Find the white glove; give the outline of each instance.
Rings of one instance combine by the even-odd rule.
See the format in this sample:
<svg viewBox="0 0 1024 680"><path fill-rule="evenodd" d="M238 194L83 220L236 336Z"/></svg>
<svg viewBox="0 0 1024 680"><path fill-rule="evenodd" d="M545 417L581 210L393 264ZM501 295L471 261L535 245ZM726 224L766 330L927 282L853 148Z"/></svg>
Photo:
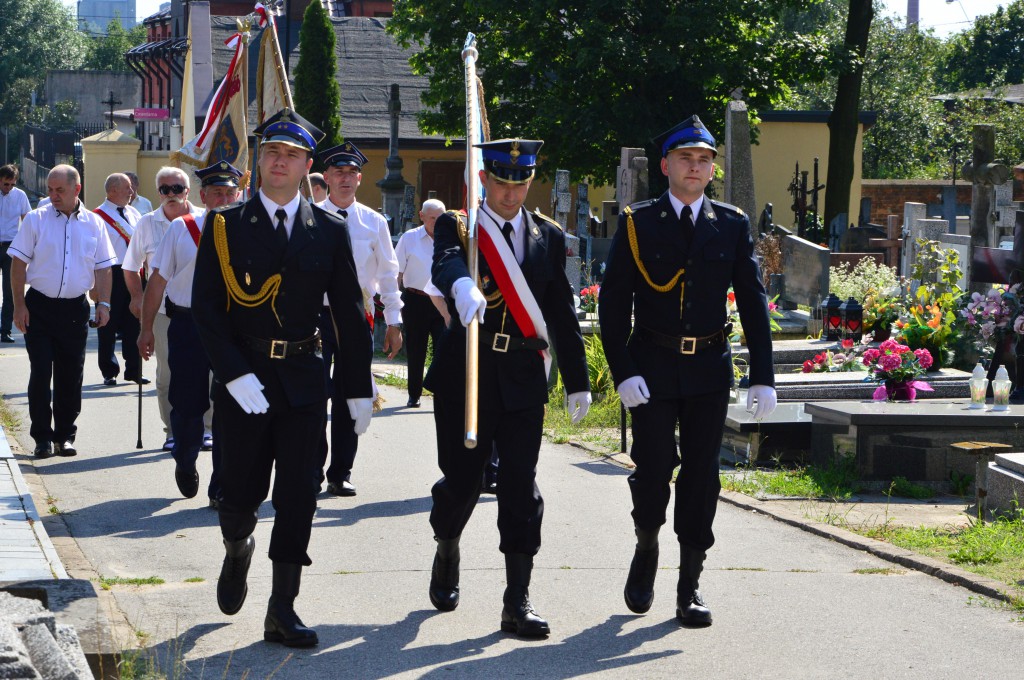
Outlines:
<svg viewBox="0 0 1024 680"><path fill-rule="evenodd" d="M753 385L748 388L746 409L748 412L752 411L755 421L768 417L775 410L777 403L777 399L776 390L770 386L760 385ZM757 402L756 409L753 403Z"/></svg>
<svg viewBox="0 0 1024 680"><path fill-rule="evenodd" d="M486 309L487 301L479 289L469 277L464 277L457 280L453 285L451 290L461 322L467 328L475 315L482 324Z"/></svg>
<svg viewBox="0 0 1024 680"><path fill-rule="evenodd" d="M367 431L371 420L373 400L372 398L355 398L346 400L350 415L350 417L355 421L354 428L355 435L361 435Z"/></svg>
<svg viewBox="0 0 1024 680"><path fill-rule="evenodd" d="M579 423L586 415L592 402L591 393L586 391L569 394L567 398L567 410L571 416L571 422L575 424Z"/></svg>
<svg viewBox="0 0 1024 680"><path fill-rule="evenodd" d="M642 376L634 376L621 382L617 389L622 404L628 408L633 408L647 403L649 399L650 395L646 382Z"/></svg>
<svg viewBox="0 0 1024 680"><path fill-rule="evenodd" d="M262 414L268 411L269 403L263 394L264 386L253 373L247 373L227 383L225 387L246 414Z"/></svg>

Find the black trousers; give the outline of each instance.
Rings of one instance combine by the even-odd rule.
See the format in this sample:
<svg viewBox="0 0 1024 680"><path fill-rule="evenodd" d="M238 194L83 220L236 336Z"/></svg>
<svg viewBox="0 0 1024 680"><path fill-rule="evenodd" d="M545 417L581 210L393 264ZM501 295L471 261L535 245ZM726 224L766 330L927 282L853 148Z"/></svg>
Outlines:
<svg viewBox="0 0 1024 680"><path fill-rule="evenodd" d="M137 341L140 331L140 321L129 311L130 297L124 279L121 266L116 265L111 268L112 278L110 317L106 325L97 329L98 345L97 358L98 366L104 379L116 378L121 371L116 354L116 335L121 334L121 354L125 364L124 376L126 380L137 380L141 375L141 361L137 345Z"/></svg>
<svg viewBox="0 0 1024 680"><path fill-rule="evenodd" d="M12 260L8 253L10 242L2 242L0 245L0 280L2 280L2 306L0 306L0 334L10 334L12 330L13 320L13 311L14 307L11 282L11 272Z"/></svg>
<svg viewBox="0 0 1024 680"><path fill-rule="evenodd" d="M222 384L215 381L213 390L215 413L214 437L221 448L220 472L221 498L219 517L222 534L226 541L239 541L251 535L256 526L258 509L270 491L271 472L274 476L272 499L275 515L268 555L272 561L310 566L311 562L307 552L319 486L318 443L323 430L325 414L322 401L300 407L290 406L275 373L268 371L256 373L270 406L265 414L246 414Z"/></svg>
<svg viewBox="0 0 1024 680"><path fill-rule="evenodd" d="M478 444L473 450L464 446L464 399L446 399L435 395L434 402L439 466L444 476L432 488L433 505L429 521L437 538L450 539L461 535L474 510L480 495L484 469L496 448L501 459L497 487L499 546L502 553L523 553L534 555L539 551L544 506L542 496L536 482L536 470L542 434L544 406L540 405L519 411L507 412L480 410Z"/></svg>
<svg viewBox="0 0 1024 680"><path fill-rule="evenodd" d="M630 453L636 468L628 479L633 505L632 515L636 527L649 530L658 528L666 522L666 512L671 493L671 480L674 467L681 466L676 481L674 526L680 545L704 552L715 543L712 528L720 490L719 457L729 397L729 390L677 399L651 399L647 404L631 409L634 442ZM680 432L678 448L674 437L677 424ZM503 469L506 462L503 457L501 463Z"/></svg>
<svg viewBox="0 0 1024 680"><path fill-rule="evenodd" d="M327 384L331 418L324 426L319 445L320 470L323 470L330 456L330 463L325 472L325 476L328 481L339 484L343 481L350 481L352 469L358 446L358 437L354 431L355 421L351 418L346 400L334 398L333 383L331 376L333 358L338 348L333 325L326 307L321 313L320 324L323 360ZM330 445L328 444L327 431L328 423L331 429Z"/></svg>
<svg viewBox="0 0 1024 680"><path fill-rule="evenodd" d="M435 349L445 328L443 318L428 296L405 290L402 294L403 303L402 314L405 333L404 346L407 358L408 376L408 392L410 401L418 401L422 395L424 370L429 338L433 339Z"/></svg>
<svg viewBox="0 0 1024 680"><path fill-rule="evenodd" d="M25 298L30 322L24 337L30 362L30 377L27 391L30 417L30 435L37 443L74 441L77 430L75 422L81 411L81 394L90 308L85 295L70 299L50 298L30 287Z"/></svg>
<svg viewBox="0 0 1024 680"><path fill-rule="evenodd" d="M211 367L190 312L176 308L170 319L168 330L168 364L170 371L169 400L171 407L171 426L174 443L171 454L177 463L187 466L194 466L201 450L204 433L204 416L210 405L210 377ZM207 493L212 498L220 498L220 484L218 471L221 445L218 439L214 437L213 458L213 469Z"/></svg>

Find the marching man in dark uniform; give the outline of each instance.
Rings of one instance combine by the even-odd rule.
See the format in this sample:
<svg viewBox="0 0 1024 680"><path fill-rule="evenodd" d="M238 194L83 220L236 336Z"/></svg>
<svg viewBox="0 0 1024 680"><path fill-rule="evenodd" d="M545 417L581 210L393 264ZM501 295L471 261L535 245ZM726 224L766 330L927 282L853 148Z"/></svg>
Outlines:
<svg viewBox="0 0 1024 680"><path fill-rule="evenodd" d="M712 526L719 494L719 453L733 375L726 311L727 288L733 287L750 354L750 383L747 407L758 419L771 413L776 403L767 297L753 252L749 220L739 208L705 198L704 191L714 174L715 140L695 115L654 140L662 152L661 168L669 182L669 191L657 199L631 205L621 215L609 256L598 303L603 345L622 403L631 410L634 441L631 454L636 469L628 479L633 502L632 514L638 541L625 588L625 601L630 610L642 614L651 608L658 561L658 532L666 518L673 468L681 465L676 482L674 525L680 547L680 570L677 591L677 619L686 626L710 626L711 614L697 589L706 553L714 541ZM678 451L675 436L677 424L680 430Z"/></svg>
<svg viewBox="0 0 1024 680"><path fill-rule="evenodd" d="M455 609L459 602L459 540L480 496L484 467L496 446L501 462L497 489L499 548L505 556L507 582L500 628L528 637L549 635L549 624L534 611L528 595L534 556L539 551L543 501L535 480L550 367L549 344L554 344L574 423L586 415L591 399L583 342L565 269L566 245L558 224L537 212L527 213L523 207L543 142L513 139L481 143L485 170L479 172L487 197L479 212L479 289L468 272L466 229L462 216L448 211L436 221L432 283L452 301L461 324L452 323L439 344L425 384L433 392L439 463L444 477L434 485L430 521L438 544L429 589L430 601L443 612ZM471 449L464 447L466 327L475 316L480 320L478 445Z"/></svg>
<svg viewBox="0 0 1024 680"><path fill-rule="evenodd" d="M142 357L147 360L155 353L154 321L162 303L169 321L167 332L167 351L170 374L169 395L173 444L171 453L176 463L175 480L179 490L186 499L198 494L199 478L196 463L204 441L204 416L210 408L210 365L191 314L194 267L198 246L208 213L194 215L186 213L171 222L152 259L152 273L145 288L138 345ZM201 182L200 199L208 211L227 206L238 201L241 172L225 160L194 172ZM210 507L216 507L220 496L218 466L220 445L215 438L212 443L213 471L208 488Z"/></svg>
<svg viewBox="0 0 1024 680"><path fill-rule="evenodd" d="M307 552L318 489L319 461L318 446L325 418L326 384L316 329L325 291L330 302L339 345L335 377L335 393L344 397L359 434L365 431L372 411L371 341L345 220L309 204L297 189L312 165L312 154L323 133L293 111L284 108L255 131L261 139L258 167L263 184L257 194L247 202L214 211L207 218L196 259L191 310L214 372L213 398L222 440L220 522L226 553L217 588L218 606L226 614L238 613L247 594L246 577L255 546L253 535L259 507L267 495L274 472L273 504L276 515L268 553L273 563L272 592L264 625L265 640L295 647L314 646L318 641L315 631L304 626L292 607L299 592L302 567L312 564Z"/></svg>

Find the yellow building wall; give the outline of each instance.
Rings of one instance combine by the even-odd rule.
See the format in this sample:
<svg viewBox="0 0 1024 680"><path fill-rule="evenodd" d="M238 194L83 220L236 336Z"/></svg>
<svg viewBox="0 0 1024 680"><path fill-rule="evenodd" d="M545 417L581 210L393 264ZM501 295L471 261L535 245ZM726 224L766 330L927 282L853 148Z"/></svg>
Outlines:
<svg viewBox="0 0 1024 680"><path fill-rule="evenodd" d="M105 180L111 174L121 172L136 171L136 158L142 142L116 130L107 130L101 133L82 139L83 165L85 172L84 183L84 195L81 197L87 208L91 209L100 205L106 198L104 187Z"/></svg>
<svg viewBox="0 0 1024 680"><path fill-rule="evenodd" d="M155 208L161 204L161 198L156 189L155 177L160 168L169 165L179 165L170 161L168 151L141 151L138 155L138 167L136 171L139 177L139 193L150 201ZM194 175L190 175L191 186L196 188L197 184ZM199 202L198 192L192 199L195 204ZM185 169L190 170L192 166L185 165Z"/></svg>

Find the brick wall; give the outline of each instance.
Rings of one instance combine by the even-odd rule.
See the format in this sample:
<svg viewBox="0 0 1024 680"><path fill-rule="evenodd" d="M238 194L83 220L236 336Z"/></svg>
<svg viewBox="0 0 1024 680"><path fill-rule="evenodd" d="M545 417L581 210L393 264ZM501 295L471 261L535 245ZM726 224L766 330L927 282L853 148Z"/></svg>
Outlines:
<svg viewBox="0 0 1024 680"><path fill-rule="evenodd" d="M941 204L942 187L950 185L948 180L862 180L862 198L870 198L872 202L870 221L875 224L885 225L887 215L893 214L899 216L901 225L904 211L903 204L909 202L928 204ZM972 194L971 184L957 182L957 203L970 206Z"/></svg>

